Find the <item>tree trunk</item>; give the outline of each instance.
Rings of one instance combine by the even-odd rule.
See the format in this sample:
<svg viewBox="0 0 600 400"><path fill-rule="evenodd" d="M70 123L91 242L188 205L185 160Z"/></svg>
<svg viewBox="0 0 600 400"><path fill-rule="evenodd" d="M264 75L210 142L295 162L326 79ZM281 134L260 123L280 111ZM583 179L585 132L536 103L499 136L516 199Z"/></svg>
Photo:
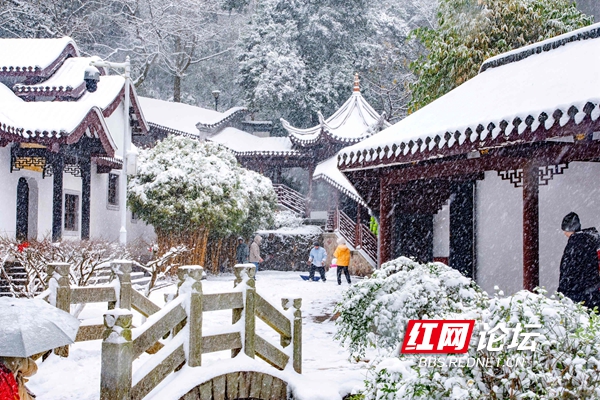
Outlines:
<svg viewBox="0 0 600 400"><path fill-rule="evenodd" d="M173 96L173 101L179 103L181 102L181 77L178 75L174 75L174 82L173 91L174 89Z"/></svg>
<svg viewBox="0 0 600 400"><path fill-rule="evenodd" d="M190 251L173 260L174 263L180 265L197 265L204 266L206 261L207 241L209 233L208 229L199 229L191 231L167 232L156 228L157 239L160 255L164 254L171 248L180 245L185 245ZM177 268L173 268L172 273L176 273Z"/></svg>

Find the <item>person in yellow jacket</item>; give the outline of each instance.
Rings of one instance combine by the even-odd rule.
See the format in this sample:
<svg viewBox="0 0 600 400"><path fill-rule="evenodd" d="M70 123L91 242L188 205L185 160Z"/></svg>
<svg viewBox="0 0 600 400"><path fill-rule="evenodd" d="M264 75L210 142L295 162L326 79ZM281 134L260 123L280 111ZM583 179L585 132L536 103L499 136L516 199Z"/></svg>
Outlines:
<svg viewBox="0 0 600 400"><path fill-rule="evenodd" d="M342 272L344 273L348 284L351 284L351 281L348 269L351 255L350 250L346 245L345 239L338 239L338 245L333 255L333 257L337 259L337 279L338 285L341 285L341 276Z"/></svg>

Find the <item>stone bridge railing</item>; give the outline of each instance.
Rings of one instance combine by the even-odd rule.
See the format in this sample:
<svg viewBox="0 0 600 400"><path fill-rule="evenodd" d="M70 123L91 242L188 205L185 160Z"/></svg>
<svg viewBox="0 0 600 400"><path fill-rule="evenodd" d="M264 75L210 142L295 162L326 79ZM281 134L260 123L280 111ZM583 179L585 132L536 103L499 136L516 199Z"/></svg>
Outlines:
<svg viewBox="0 0 600 400"><path fill-rule="evenodd" d="M276 368L282 370L291 362L295 371L301 374L301 342L302 338L301 299L282 299L282 312L256 293L253 265L235 265L236 276L234 292L203 295L201 282L203 271L199 266L180 267L178 271L179 283L178 296L159 311L155 313L140 327L131 329L132 314L130 310L119 308L109 311L104 315L105 330L103 334L101 378L101 399L142 399L168 375L185 364L191 367L200 367L202 363L202 354L230 349L233 357L242 351L251 358L260 357ZM228 332L212 335L203 336L203 312L232 309L232 325ZM256 316L280 334L281 350L257 334L255 328ZM171 334L171 339L134 372L132 369L133 360L152 347L161 339ZM285 351L291 345L290 351Z"/></svg>

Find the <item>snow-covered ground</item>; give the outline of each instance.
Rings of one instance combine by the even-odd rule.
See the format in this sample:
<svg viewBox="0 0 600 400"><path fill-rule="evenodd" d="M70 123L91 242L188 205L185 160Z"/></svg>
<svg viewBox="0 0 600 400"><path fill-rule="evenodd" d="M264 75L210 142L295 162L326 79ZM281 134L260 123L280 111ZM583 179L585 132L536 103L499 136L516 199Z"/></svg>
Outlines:
<svg viewBox="0 0 600 400"><path fill-rule="evenodd" d="M301 297L303 318L303 373L300 377L287 370L282 375L291 378L291 385L297 388L295 397L304 400L336 400L351 392L362 387L367 364L363 362L356 363L348 361L348 353L334 340L335 324L332 319L333 309L347 284L337 285L334 269L328 272L327 283L302 281L297 272L259 271L257 285L258 293L273 304L280 304L283 297ZM44 362L39 362L39 371L28 383L29 388L43 400L71 399L90 400L99 398L100 375L100 355L101 341L80 342L71 346L69 357L64 359L53 355ZM262 361L253 361L244 356L229 361L229 351L203 355L203 366L199 369L214 370L220 368L226 371L236 367L235 363L242 367L254 363L254 368L262 369L275 375L277 371ZM231 323L231 311L218 311L204 314L203 329L205 336ZM203 283L203 293L213 293L232 291L233 275L209 276ZM85 308L79 318L94 318L99 321L106 304L92 304ZM257 332L273 343L278 343L273 331L257 319ZM173 293L176 289L174 285L152 293L151 299L160 305L164 304L164 293ZM177 383L190 382L190 376L199 377L199 372L184 368ZM150 356L145 354L133 364L134 373ZM164 392L154 391L154 398L164 400ZM166 378L163 387L171 382L175 378Z"/></svg>

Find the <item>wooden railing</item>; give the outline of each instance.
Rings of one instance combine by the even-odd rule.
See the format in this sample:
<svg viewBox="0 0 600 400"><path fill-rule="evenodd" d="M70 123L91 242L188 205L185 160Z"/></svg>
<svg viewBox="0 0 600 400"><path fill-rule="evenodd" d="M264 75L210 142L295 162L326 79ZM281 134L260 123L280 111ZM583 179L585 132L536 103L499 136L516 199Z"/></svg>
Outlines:
<svg viewBox="0 0 600 400"><path fill-rule="evenodd" d="M178 271L179 283L178 296L153 315L140 327L131 329L132 314L129 310L115 309L104 314L105 333L102 346L101 399L142 399L168 375L185 363L191 367L201 367L203 354L231 349L233 357L242 351L251 358L258 356L280 370L285 369L291 358L294 370L301 374L301 342L302 338L301 299L282 299L283 313L255 292L255 268L252 264L235 265L235 290L229 293L203 294L201 282L203 271L199 266L180 267ZM214 335L203 336L203 312L232 309L232 326L230 331ZM291 352L286 353L257 334L255 330L256 316L280 334L280 345L284 350L292 344ZM132 361L168 334L173 337L164 344L163 348L153 355L134 372L132 368ZM284 315L290 307L294 308L292 314ZM244 323L244 328L240 329L239 323Z"/></svg>
<svg viewBox="0 0 600 400"><path fill-rule="evenodd" d="M350 244L357 249L362 249L375 263L377 260L377 255L378 249L377 238L364 223L358 224L346 215L343 211L338 209L334 210L330 210L328 216L327 229L331 231L336 231Z"/></svg>
<svg viewBox="0 0 600 400"><path fill-rule="evenodd" d="M281 184L274 184L273 187L278 197L279 204L288 209L294 212L299 214L304 215L306 211L306 198L301 194L285 185Z"/></svg>
<svg viewBox="0 0 600 400"><path fill-rule="evenodd" d="M77 286L70 286L69 277L70 265L66 263L49 263L47 270L49 289L41 296L60 309L70 313L71 304L83 304L101 302L108 302L108 309L118 308L130 310L134 309L146 318L159 311L160 307L132 288L131 279L131 271L132 263L128 261L115 261L110 266L116 278L112 283L103 285L81 287ZM106 327L102 324L89 324L83 320L76 337L76 342L102 339ZM68 357L68 345L54 350L57 355Z"/></svg>

